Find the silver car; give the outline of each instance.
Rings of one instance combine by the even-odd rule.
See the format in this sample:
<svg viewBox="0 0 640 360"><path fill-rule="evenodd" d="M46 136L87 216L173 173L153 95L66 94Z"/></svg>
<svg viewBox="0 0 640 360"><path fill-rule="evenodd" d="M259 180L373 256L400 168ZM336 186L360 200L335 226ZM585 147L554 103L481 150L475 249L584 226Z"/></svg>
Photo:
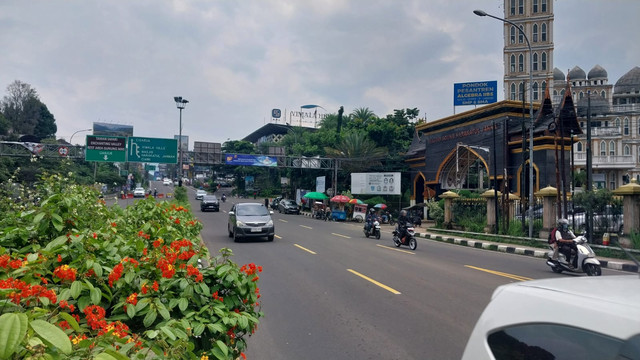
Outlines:
<svg viewBox="0 0 640 360"><path fill-rule="evenodd" d="M233 238L236 242L243 238L252 238L266 237L268 241L273 241L275 234L275 227L271 215L272 211L269 211L263 204L257 203L239 203L234 205L228 213L228 235Z"/></svg>

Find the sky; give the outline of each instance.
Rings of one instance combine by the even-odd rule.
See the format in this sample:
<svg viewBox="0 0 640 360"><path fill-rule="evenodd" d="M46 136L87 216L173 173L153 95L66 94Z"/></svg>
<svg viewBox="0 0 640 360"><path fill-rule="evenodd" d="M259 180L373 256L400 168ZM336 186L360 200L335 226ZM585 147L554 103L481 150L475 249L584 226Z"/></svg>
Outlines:
<svg viewBox="0 0 640 360"><path fill-rule="evenodd" d="M57 121L57 137L68 141L75 132L91 128L94 122L133 125L135 137L172 138L179 133L180 115L173 98L180 95L189 101L182 113L182 134L188 136L192 150L194 141L222 143L243 138L272 120L271 111L279 108L284 117L278 121L296 123L290 115L304 105L318 105L319 115L334 113L343 105L346 115L359 108L368 108L381 118L397 109L419 108L420 117L432 121L473 108L453 106L453 83L498 81L498 101L503 100L503 24L497 20L472 14L476 8L503 18L503 0L204 0L198 1L168 0L104 1L92 0L4 0L0 2L0 96L5 96L7 86L16 80L32 85ZM635 66L640 66L640 20L640 0L551 0L555 9L553 66L565 72L577 65L587 72L598 63L607 70L611 85ZM82 131L72 139L74 144L85 142Z"/></svg>

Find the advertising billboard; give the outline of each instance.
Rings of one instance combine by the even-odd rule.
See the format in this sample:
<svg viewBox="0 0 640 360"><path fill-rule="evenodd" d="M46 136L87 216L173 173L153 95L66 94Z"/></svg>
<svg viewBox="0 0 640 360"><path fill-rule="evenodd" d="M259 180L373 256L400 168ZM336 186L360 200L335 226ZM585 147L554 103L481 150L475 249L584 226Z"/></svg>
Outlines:
<svg viewBox="0 0 640 360"><path fill-rule="evenodd" d="M325 192L326 182L326 176L318 176L320 177L316 177L316 192Z"/></svg>
<svg viewBox="0 0 640 360"><path fill-rule="evenodd" d="M260 155L236 154L225 154L225 163L228 165L251 166L256 166L277 167L277 158L268 156Z"/></svg>
<svg viewBox="0 0 640 360"><path fill-rule="evenodd" d="M107 136L128 137L133 136L133 125L128 125L118 124L98 122L93 122L93 135Z"/></svg>
<svg viewBox="0 0 640 360"><path fill-rule="evenodd" d="M401 181L401 173L397 172L392 173L351 173L351 194L374 195L400 195L401 191L400 187Z"/></svg>
<svg viewBox="0 0 640 360"><path fill-rule="evenodd" d="M480 105L493 103L497 102L497 81L485 81L483 82L457 83L454 84L454 106L469 105Z"/></svg>

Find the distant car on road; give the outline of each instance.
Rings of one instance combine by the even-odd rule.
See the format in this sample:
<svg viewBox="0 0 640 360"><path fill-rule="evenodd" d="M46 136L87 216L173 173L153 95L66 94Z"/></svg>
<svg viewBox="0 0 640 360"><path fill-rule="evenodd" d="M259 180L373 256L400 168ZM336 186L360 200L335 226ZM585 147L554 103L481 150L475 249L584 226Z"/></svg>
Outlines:
<svg viewBox="0 0 640 360"><path fill-rule="evenodd" d="M168 186L172 185L172 181L170 179L166 178L163 181L163 185Z"/></svg>
<svg viewBox="0 0 640 360"><path fill-rule="evenodd" d="M636 276L619 275L602 277L576 277L519 282L501 286L494 291L491 300L478 320L467 343L462 360L505 359L640 359L640 279Z"/></svg>
<svg viewBox="0 0 640 360"><path fill-rule="evenodd" d="M138 187L134 189L133 193L134 197L145 197L146 193L145 189L141 187Z"/></svg>
<svg viewBox="0 0 640 360"><path fill-rule="evenodd" d="M197 190L196 192L195 199L198 200L202 200L202 198L208 193L204 190Z"/></svg>
<svg viewBox="0 0 640 360"><path fill-rule="evenodd" d="M239 203L234 205L229 212L228 225L228 235L236 242L243 238L256 237L266 237L268 241L274 241L275 229L273 221L271 217L271 212L264 204L256 203Z"/></svg>
<svg viewBox="0 0 640 360"><path fill-rule="evenodd" d="M219 207L219 202L218 198L214 195L204 195L201 201L200 206L202 212L204 212L210 210L217 212L219 212L220 208Z"/></svg>
<svg viewBox="0 0 640 360"><path fill-rule="evenodd" d="M292 214L298 214L300 213L300 209L297 203L293 200L288 199L284 199L279 201L277 207L278 207L278 211L279 213Z"/></svg>

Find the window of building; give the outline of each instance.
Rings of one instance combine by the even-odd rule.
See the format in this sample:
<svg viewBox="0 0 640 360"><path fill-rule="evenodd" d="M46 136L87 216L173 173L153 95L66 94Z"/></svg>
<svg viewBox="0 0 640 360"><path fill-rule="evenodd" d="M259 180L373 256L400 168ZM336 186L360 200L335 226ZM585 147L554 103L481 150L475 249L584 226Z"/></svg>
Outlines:
<svg viewBox="0 0 640 360"><path fill-rule="evenodd" d="M510 31L510 42L511 44L515 44L516 42L516 30L515 26L511 26Z"/></svg>
<svg viewBox="0 0 640 360"><path fill-rule="evenodd" d="M518 58L518 71L520 72L524 72L524 58L523 54L520 54Z"/></svg>
<svg viewBox="0 0 640 360"><path fill-rule="evenodd" d="M524 0L519 0L518 7L518 13L519 15L523 15L524 13Z"/></svg>
<svg viewBox="0 0 640 360"><path fill-rule="evenodd" d="M625 135L629 135L629 119L627 118L625 118L623 122L623 134Z"/></svg>
<svg viewBox="0 0 640 360"><path fill-rule="evenodd" d="M512 83L510 87L511 89L510 94L511 92L510 98L511 100L515 100L516 98L516 87L514 83Z"/></svg>
<svg viewBox="0 0 640 360"><path fill-rule="evenodd" d="M519 89L518 94L518 100L522 101L524 98L524 83L520 83L518 89Z"/></svg>
<svg viewBox="0 0 640 360"><path fill-rule="evenodd" d="M522 25L519 26L519 27L521 31L519 31L518 42L520 43L524 43L524 29Z"/></svg>
<svg viewBox="0 0 640 360"><path fill-rule="evenodd" d="M533 85L533 96L534 100L538 100L539 99L538 84L536 81Z"/></svg>
<svg viewBox="0 0 640 360"><path fill-rule="evenodd" d="M610 156L614 156L615 154L615 145L614 141L610 141L609 146L609 154Z"/></svg>
<svg viewBox="0 0 640 360"><path fill-rule="evenodd" d="M538 69L538 55L539 54L535 53L533 55L533 71L537 71Z"/></svg>
<svg viewBox="0 0 640 360"><path fill-rule="evenodd" d="M546 53L543 52L541 56L541 69L542 71L546 71L547 69L547 57Z"/></svg>
<svg viewBox="0 0 640 360"><path fill-rule="evenodd" d="M533 13L537 13L538 11L539 0L533 0Z"/></svg>
<svg viewBox="0 0 640 360"><path fill-rule="evenodd" d="M615 124L616 128L618 128L619 130L620 126L620 118L616 118L615 120Z"/></svg>
<svg viewBox="0 0 640 360"><path fill-rule="evenodd" d="M547 85L545 80L544 82L543 80L542 84L541 95L542 98L543 94L546 94Z"/></svg>
<svg viewBox="0 0 640 360"><path fill-rule="evenodd" d="M579 152L583 152L583 147L582 142L577 142L576 147L576 151Z"/></svg>
<svg viewBox="0 0 640 360"><path fill-rule="evenodd" d="M533 26L533 42L538 42L538 26L539 25L535 24Z"/></svg>
<svg viewBox="0 0 640 360"><path fill-rule="evenodd" d="M627 156L631 155L630 150L630 149L629 145L625 145L624 148L624 155Z"/></svg>
<svg viewBox="0 0 640 360"><path fill-rule="evenodd" d="M510 13L511 15L515 15L516 9L516 0L511 0L510 3Z"/></svg>
<svg viewBox="0 0 640 360"><path fill-rule="evenodd" d="M580 127L584 129L585 125L585 122L581 121L580 123Z"/></svg>
<svg viewBox="0 0 640 360"><path fill-rule="evenodd" d="M609 127L609 123L608 120L605 120L605 127Z"/></svg>
<svg viewBox="0 0 640 360"><path fill-rule="evenodd" d="M601 93L601 97L606 99L606 95L605 91L602 91Z"/></svg>
<svg viewBox="0 0 640 360"><path fill-rule="evenodd" d="M582 99L584 97L584 93L581 91L579 94L579 99Z"/></svg>
<svg viewBox="0 0 640 360"><path fill-rule="evenodd" d="M487 344L491 351L494 358L499 359L523 359L541 357L551 359L576 358L585 358L589 357L601 359L608 358L612 359L617 357L625 341L593 331L561 324L541 323L529 323L510 326L490 334L487 338ZM562 344L572 344L568 346Z"/></svg>
<svg viewBox="0 0 640 360"><path fill-rule="evenodd" d="M547 12L547 0L542 0L541 3L541 12Z"/></svg>
<svg viewBox="0 0 640 360"><path fill-rule="evenodd" d="M542 42L546 42L547 40L547 27L546 23L543 23L541 26L541 40Z"/></svg>
<svg viewBox="0 0 640 360"><path fill-rule="evenodd" d="M600 146L600 155L602 156L606 156L606 145L605 141L601 141Z"/></svg>
<svg viewBox="0 0 640 360"><path fill-rule="evenodd" d="M515 55L511 55L510 60L510 68L512 73L515 72L516 66L516 64Z"/></svg>

